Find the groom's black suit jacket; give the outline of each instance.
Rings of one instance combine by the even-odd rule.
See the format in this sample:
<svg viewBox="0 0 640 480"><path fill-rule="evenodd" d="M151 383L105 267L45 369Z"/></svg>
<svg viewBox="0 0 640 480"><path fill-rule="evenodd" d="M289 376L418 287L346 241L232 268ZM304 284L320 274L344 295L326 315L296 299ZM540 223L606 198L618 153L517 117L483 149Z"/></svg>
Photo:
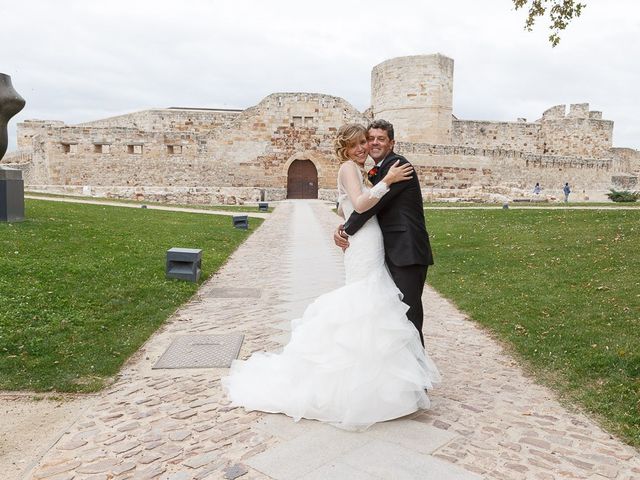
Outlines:
<svg viewBox="0 0 640 480"><path fill-rule="evenodd" d="M393 184L388 191L374 207L362 213L353 212L344 225L344 229L347 234L351 235L358 231L372 215L377 215L378 221L383 234L384 244L387 259L396 266L421 265L430 265L434 264L428 235L425 223L421 191L416 171L411 179ZM377 174L372 180L374 184L382 180L392 165L398 160L403 164L409 162L403 157L391 151L381 164Z"/></svg>

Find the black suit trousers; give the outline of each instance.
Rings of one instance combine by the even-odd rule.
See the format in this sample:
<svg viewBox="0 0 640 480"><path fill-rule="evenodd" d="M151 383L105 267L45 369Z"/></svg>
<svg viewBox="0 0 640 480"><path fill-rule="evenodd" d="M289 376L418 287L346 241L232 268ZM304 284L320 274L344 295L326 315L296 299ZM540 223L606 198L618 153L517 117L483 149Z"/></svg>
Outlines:
<svg viewBox="0 0 640 480"><path fill-rule="evenodd" d="M403 295L403 302L409 306L407 316L410 322L413 323L419 334L423 347L424 345L424 340L422 332L423 320L423 314L422 295L426 279L428 266L426 265L419 265L397 266L391 263L387 257L387 266L396 285Z"/></svg>

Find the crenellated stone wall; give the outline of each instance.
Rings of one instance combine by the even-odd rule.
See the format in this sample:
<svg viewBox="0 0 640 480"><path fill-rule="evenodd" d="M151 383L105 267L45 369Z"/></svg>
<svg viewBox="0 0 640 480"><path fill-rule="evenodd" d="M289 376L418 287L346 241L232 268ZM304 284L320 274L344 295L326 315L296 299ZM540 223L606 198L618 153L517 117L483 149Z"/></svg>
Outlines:
<svg viewBox="0 0 640 480"><path fill-rule="evenodd" d="M538 154L543 152L539 142L541 126L537 123L527 122L523 119L517 122L507 122L460 120L454 119L453 124L453 144L479 148L486 148L490 149L497 148L517 150L522 152Z"/></svg>
<svg viewBox="0 0 640 480"><path fill-rule="evenodd" d="M33 174L28 183L42 190L45 185L61 186L65 192L71 187L92 186L91 191L118 197L129 195L140 196L143 191L158 197L157 187L176 191L166 198L202 195L202 202L224 197L253 198L256 191L265 191L273 199L286 198L287 168L295 160L312 160L318 172L318 184L322 196L332 199L335 188L338 164L334 158L333 142L338 126L347 122L367 123L367 119L343 99L327 95L296 93L278 93L267 96L260 104L239 113L223 128L203 128L217 112L178 111L174 109L156 110L72 126L57 122L26 121L18 126L23 138L29 136L33 145L40 145L31 153ZM175 129L177 124L184 125L185 119L201 126L192 130ZM180 117L171 120L176 112Z"/></svg>
<svg viewBox="0 0 640 480"><path fill-rule="evenodd" d="M28 120L18 125L18 152L7 155L2 162L23 169L26 186L31 190L182 203L237 203L260 200L286 199L293 170L297 160L310 160L317 174L303 181L314 182L320 199L335 200L338 162L333 153L333 141L340 124L355 122L366 125L372 118L384 118L395 124L397 152L405 154L416 167L426 198L469 198L496 201L529 195L537 181L542 186L544 195L559 198L563 182L569 182L574 192L601 199L609 188L623 186L635 188L640 170L640 151L612 147L613 121L603 120L600 112L589 110L589 104L557 105L544 112L539 120L507 122L456 119L452 114L453 60L440 54L391 59L376 66L372 72L372 106L361 113L340 97L314 93L273 93L252 107L242 110L182 108L152 109L70 126L60 121Z"/></svg>
<svg viewBox="0 0 640 480"><path fill-rule="evenodd" d="M612 176L618 175L613 161L606 159L593 159L533 154L515 150L474 148L469 147L400 143L395 150L410 158L418 173L425 198L444 198L448 197L471 198L479 200L502 201L516 197L531 195L535 183L539 183L543 189L543 197L547 196L561 198L561 193L564 182L569 182L574 192L585 192L585 196L592 196L596 192L605 192L610 188Z"/></svg>
<svg viewBox="0 0 640 480"><path fill-rule="evenodd" d="M78 126L97 127L127 127L139 129L145 131L199 132L211 132L221 128L228 128L243 110L173 108L166 109L155 109L142 111L79 124Z"/></svg>
<svg viewBox="0 0 640 480"><path fill-rule="evenodd" d="M587 103L570 105L569 112L565 114L566 105L559 105L544 112L542 117L539 121L541 127L540 134L540 141L542 145L542 153L557 155L570 155L597 158L607 157L612 146L613 122L608 120L603 120L601 112L590 111Z"/></svg>
<svg viewBox="0 0 640 480"><path fill-rule="evenodd" d="M55 136L57 128L64 127L65 123L61 121L41 120L28 120L25 122L20 123L17 132L17 146L19 152L29 152L33 149L34 139L39 136Z"/></svg>
<svg viewBox="0 0 640 480"><path fill-rule="evenodd" d="M544 112L542 118L534 122L528 122L524 119L520 119L516 122L501 122L453 120L453 144L485 148L501 148L517 150L528 153L595 158L607 158L611 156L613 125L612 121L602 119L602 112L589 111L589 104L571 104L567 115L565 105L557 105Z"/></svg>
<svg viewBox="0 0 640 480"><path fill-rule="evenodd" d="M616 171L625 171L640 174L640 151L629 148L611 148L610 153L616 167Z"/></svg>

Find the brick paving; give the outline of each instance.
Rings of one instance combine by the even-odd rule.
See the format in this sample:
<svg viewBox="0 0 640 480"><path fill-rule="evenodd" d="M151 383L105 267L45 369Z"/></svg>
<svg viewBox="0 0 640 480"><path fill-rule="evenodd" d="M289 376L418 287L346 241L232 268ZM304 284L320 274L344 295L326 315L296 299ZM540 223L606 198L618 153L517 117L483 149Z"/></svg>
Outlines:
<svg viewBox="0 0 640 480"><path fill-rule="evenodd" d="M283 202L190 302L179 309L124 368L114 385L98 397L27 475L25 479L77 480L163 479L172 480L303 478L537 479L640 480L640 453L615 439L582 414L564 409L549 390L534 383L496 342L430 288L425 291L426 339L431 353L443 374L443 382L431 392L432 409L377 426L363 434L345 432L311 421L294 422L283 415L266 414L229 407L218 381L227 369L152 370L152 366L177 335L245 333L241 358L257 350L277 350L287 339L287 325L313 297L342 284L341 253L331 244L331 233L339 220L325 202ZM259 288L260 297L228 298L220 294L221 288ZM330 454L320 465L301 464L311 458ZM293 451L303 455L278 457Z"/></svg>

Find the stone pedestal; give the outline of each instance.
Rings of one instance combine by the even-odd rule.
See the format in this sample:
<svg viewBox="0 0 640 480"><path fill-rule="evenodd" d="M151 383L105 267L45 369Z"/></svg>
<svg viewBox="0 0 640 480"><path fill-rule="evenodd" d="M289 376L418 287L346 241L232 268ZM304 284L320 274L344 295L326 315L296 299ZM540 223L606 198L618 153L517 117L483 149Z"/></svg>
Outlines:
<svg viewBox="0 0 640 480"><path fill-rule="evenodd" d="M22 170L0 168L0 221L16 222L24 220L24 183L22 177Z"/></svg>

